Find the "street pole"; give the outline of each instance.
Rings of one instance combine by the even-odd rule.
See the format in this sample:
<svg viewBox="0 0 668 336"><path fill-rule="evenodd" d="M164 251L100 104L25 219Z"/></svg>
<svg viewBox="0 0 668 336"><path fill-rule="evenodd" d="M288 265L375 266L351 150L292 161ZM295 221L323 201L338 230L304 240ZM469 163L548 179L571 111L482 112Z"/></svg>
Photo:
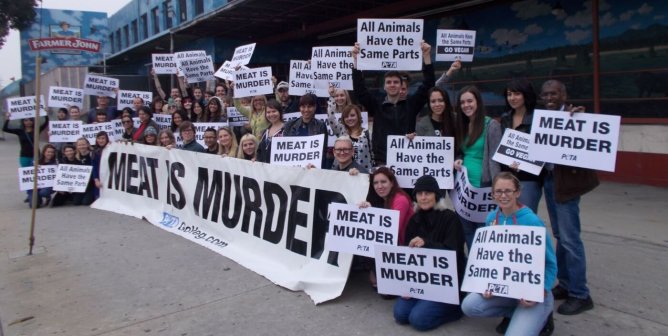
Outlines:
<svg viewBox="0 0 668 336"><path fill-rule="evenodd" d="M36 60L36 69L35 92L35 115L33 127L34 138L33 143L33 168L34 172L33 179L33 188L31 204L32 204L32 210L29 240L29 251L28 255L32 255L35 241L35 237L34 235L35 229L36 211L38 203L41 201L38 192L38 167L39 159L40 115L40 109L41 101L40 103L41 87L41 58L38 53Z"/></svg>

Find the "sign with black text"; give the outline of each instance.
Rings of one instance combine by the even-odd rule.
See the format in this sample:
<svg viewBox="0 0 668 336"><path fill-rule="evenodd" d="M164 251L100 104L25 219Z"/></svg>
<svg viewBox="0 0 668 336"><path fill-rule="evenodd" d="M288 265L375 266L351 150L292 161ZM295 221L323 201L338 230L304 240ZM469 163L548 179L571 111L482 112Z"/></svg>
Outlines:
<svg viewBox="0 0 668 336"><path fill-rule="evenodd" d="M305 167L309 164L313 165L317 168L321 168L325 143L325 134L310 136L305 136L273 137L271 144L271 154L270 163L276 165L298 167Z"/></svg>
<svg viewBox="0 0 668 336"><path fill-rule="evenodd" d="M87 74L84 81L84 86L83 91L85 95L105 96L113 98L116 98L119 87L119 80L114 78L95 75Z"/></svg>
<svg viewBox="0 0 668 336"><path fill-rule="evenodd" d="M436 42L436 61L453 61L460 60L463 62L473 62L475 47L476 31L468 30L442 30L437 30Z"/></svg>
<svg viewBox="0 0 668 336"><path fill-rule="evenodd" d="M357 26L357 40L361 46L357 62L357 69L362 70L410 70L414 71L422 69L422 55L421 44L423 37L424 19L358 19Z"/></svg>
<svg viewBox="0 0 668 336"><path fill-rule="evenodd" d="M380 244L393 245L398 245L399 215L399 211L395 210L369 207L370 208L360 208L357 206L338 203L331 203L329 206L329 229L326 236L325 245L327 249L331 250L374 258L374 245Z"/></svg>
<svg viewBox="0 0 668 336"><path fill-rule="evenodd" d="M214 79L214 75L215 71L213 65L212 57L207 55L203 57L197 57L180 59L178 63L179 65L180 76L184 76L188 83L195 83L202 82Z"/></svg>
<svg viewBox="0 0 668 336"><path fill-rule="evenodd" d="M26 97L8 98L6 99L6 103L7 107L6 111L10 114L9 120L17 120L22 119L31 118L35 117L36 100L36 96L24 96ZM47 113L44 106L45 102L44 97L40 94L40 105L39 116L42 117L47 115Z"/></svg>
<svg viewBox="0 0 668 336"><path fill-rule="evenodd" d="M236 71L234 74L235 78L234 85L234 97L237 98L248 97L257 95L272 94L273 92L273 85L271 80L272 76L272 71L271 67L263 67Z"/></svg>
<svg viewBox="0 0 668 336"><path fill-rule="evenodd" d="M352 77L352 69L353 65L352 50L350 46L340 46L336 47L312 47L311 66L315 88L320 92L319 96L329 97L328 90L331 85L337 88L348 90L353 90Z"/></svg>
<svg viewBox="0 0 668 336"><path fill-rule="evenodd" d="M163 129L169 128L171 127L172 119L172 115L166 114L154 114L153 116L153 120L157 123L161 131Z"/></svg>
<svg viewBox="0 0 668 336"><path fill-rule="evenodd" d="M387 166L392 170L396 177L400 187L405 188L412 188L416 180L423 175L428 175L432 176L437 180L440 189L453 189L454 138L448 137L424 136L416 136L412 141L405 136L387 136Z"/></svg>
<svg viewBox="0 0 668 336"><path fill-rule="evenodd" d="M156 75L157 74L176 74L178 69L177 65L176 60L173 54L152 54L152 67Z"/></svg>
<svg viewBox="0 0 668 336"><path fill-rule="evenodd" d="M127 107L129 108L133 108L133 102L134 98L143 98L143 105L149 107L152 101L153 96L152 92L142 91L118 90L118 98L117 109L121 110Z"/></svg>
<svg viewBox="0 0 668 336"><path fill-rule="evenodd" d="M93 166L83 165L59 164L57 169L55 183L54 181L53 190L56 191L72 192L77 193L85 192L92 172Z"/></svg>
<svg viewBox="0 0 668 336"><path fill-rule="evenodd" d="M231 106L227 108L228 125L233 126L244 126L248 124L249 124L249 118L244 115L237 110L236 107Z"/></svg>
<svg viewBox="0 0 668 336"><path fill-rule="evenodd" d="M96 139L97 134L101 131L105 131L109 137L109 141L114 141L115 134L115 123L111 122L103 122L105 123L86 124L82 125L81 130L81 136L87 139L91 145L95 145Z"/></svg>
<svg viewBox="0 0 668 336"><path fill-rule="evenodd" d="M225 61L221 66L215 73L214 76L221 79L226 80L230 80L230 81L234 80L234 75L235 69L231 66L231 62L229 61Z"/></svg>
<svg viewBox="0 0 668 336"><path fill-rule="evenodd" d="M49 120L49 142L53 143L70 142L76 142L80 138L82 133L83 123L81 120L77 120L55 121Z"/></svg>
<svg viewBox="0 0 668 336"><path fill-rule="evenodd" d="M529 152L531 144L530 135L522 132L507 128L504 133L497 149L492 158L495 161L510 166L516 163L518 169L535 175L539 175L545 162L535 161L529 160Z"/></svg>
<svg viewBox="0 0 668 336"><path fill-rule="evenodd" d="M249 64L253 54L256 44L255 42L251 44L243 45L236 48L234 52L233 56L231 60L231 68L236 69L237 66L245 65Z"/></svg>
<svg viewBox="0 0 668 336"><path fill-rule="evenodd" d="M83 90L79 89L66 87L50 86L49 88L48 103L47 105L51 108L68 108L72 106L76 106L82 109L84 95Z"/></svg>
<svg viewBox="0 0 668 336"><path fill-rule="evenodd" d="M484 223L489 212L497 208L496 204L493 197L491 187L478 188L473 186L468 179L466 166L462 166L461 171L457 173L453 190L449 194L455 210L459 215L468 220L477 223Z"/></svg>
<svg viewBox="0 0 668 336"><path fill-rule="evenodd" d="M288 89L289 95L298 96L302 96L308 93L316 94L317 96L324 97L329 95L326 89L323 94L322 90L316 90L313 74L313 70L311 69L311 65L310 61L290 60L289 87Z"/></svg>
<svg viewBox="0 0 668 336"><path fill-rule="evenodd" d="M52 187L54 184L56 176L57 165L39 165L38 168L38 176L37 185L38 189L49 187ZM18 169L19 187L20 191L32 190L34 185L34 167L22 167Z"/></svg>

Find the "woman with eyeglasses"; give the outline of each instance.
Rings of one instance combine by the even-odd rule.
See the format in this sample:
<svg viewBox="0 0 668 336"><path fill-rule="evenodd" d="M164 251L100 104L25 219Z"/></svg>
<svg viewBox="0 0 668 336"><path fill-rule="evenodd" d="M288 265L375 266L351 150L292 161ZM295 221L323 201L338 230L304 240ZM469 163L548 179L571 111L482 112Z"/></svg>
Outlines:
<svg viewBox="0 0 668 336"><path fill-rule="evenodd" d="M133 120L130 116L123 116L121 120L123 128L123 130L122 139L128 141L132 141L134 135L136 131Z"/></svg>
<svg viewBox="0 0 668 336"><path fill-rule="evenodd" d="M503 321L497 327L497 332L509 335L550 335L554 328L552 317L554 299L551 290L556 281L557 267L555 254L549 232L546 230L545 248L544 301L540 302L496 296L487 291L483 294L471 293L462 301L462 309L465 315L472 317L504 317ZM498 208L488 214L486 221L486 226L501 225L522 225L540 227L546 227L540 218L528 207L522 204L519 200L522 191L520 182L511 172L502 172L495 176L492 186L492 192Z"/></svg>
<svg viewBox="0 0 668 336"><path fill-rule="evenodd" d="M272 139L275 137L279 137L283 136L284 125L282 108L278 100L272 99L267 102L267 105L265 111L265 118L268 122L271 125L265 129L262 134L258 146L257 157L257 161L266 163L270 163L271 153L271 149Z"/></svg>

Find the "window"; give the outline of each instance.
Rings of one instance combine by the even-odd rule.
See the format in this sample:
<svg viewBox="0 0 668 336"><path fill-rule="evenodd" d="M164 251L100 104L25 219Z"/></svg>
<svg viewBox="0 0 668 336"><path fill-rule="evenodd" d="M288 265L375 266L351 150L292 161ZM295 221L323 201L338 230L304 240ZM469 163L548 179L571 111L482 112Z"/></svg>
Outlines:
<svg viewBox="0 0 668 336"><path fill-rule="evenodd" d="M111 48L111 52L113 53L117 50L116 48L114 35L112 32L109 36L109 41Z"/></svg>
<svg viewBox="0 0 668 336"><path fill-rule="evenodd" d="M139 41L137 22L137 20L133 20L131 23L131 27L132 41L134 43L138 43Z"/></svg>
<svg viewBox="0 0 668 336"><path fill-rule="evenodd" d="M174 9L170 0L163 2L163 12L165 19L165 28L170 29L173 25Z"/></svg>
<svg viewBox="0 0 668 336"><path fill-rule="evenodd" d="M142 34L141 33L141 38L144 39L148 38L148 25L147 14L143 14L140 18L140 23Z"/></svg>
<svg viewBox="0 0 668 336"><path fill-rule="evenodd" d="M117 52L121 50L121 30L120 29L115 32L116 37L115 41L116 43L116 50Z"/></svg>
<svg viewBox="0 0 668 336"><path fill-rule="evenodd" d="M152 10L153 31L153 34L158 34L160 31L160 21L159 11L158 7L154 7Z"/></svg>
<svg viewBox="0 0 668 336"><path fill-rule="evenodd" d="M179 0L179 7L180 19L179 23L187 21L188 17L187 12L187 5L186 0Z"/></svg>
<svg viewBox="0 0 668 336"><path fill-rule="evenodd" d="M203 0L194 0L195 7L194 12L195 16L202 14L204 11L204 7Z"/></svg>
<svg viewBox="0 0 668 336"><path fill-rule="evenodd" d="M127 25L123 27L123 33L124 37L125 47L127 47L131 44L130 39L129 31L129 27Z"/></svg>

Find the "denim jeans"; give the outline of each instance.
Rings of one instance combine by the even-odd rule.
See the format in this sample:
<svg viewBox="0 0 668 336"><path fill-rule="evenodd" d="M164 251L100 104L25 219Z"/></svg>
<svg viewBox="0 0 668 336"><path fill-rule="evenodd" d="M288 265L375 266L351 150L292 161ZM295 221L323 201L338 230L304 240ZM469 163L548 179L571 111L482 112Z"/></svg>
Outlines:
<svg viewBox="0 0 668 336"><path fill-rule="evenodd" d="M473 240L477 229L484 226L484 223L478 223L470 221L466 219L459 215L458 215L460 222L461 222L465 237L465 243L466 241L468 251L470 251Z"/></svg>
<svg viewBox="0 0 668 336"><path fill-rule="evenodd" d="M53 192L52 187L48 187L44 188L39 188L38 191L38 198L45 198L50 197ZM33 191L28 189L27 193L30 200L31 203L32 201L32 195ZM38 199L38 204L40 204L42 200ZM32 206L32 203L29 205Z"/></svg>
<svg viewBox="0 0 668 336"><path fill-rule="evenodd" d="M581 228L579 213L579 208L580 196L562 203L556 202L554 191L554 179L551 173L546 175L544 186L545 197L553 233L557 241L556 254L558 269L557 277L559 281L559 285L568 290L569 296L577 298L584 299L589 296L589 290L587 286L585 249L580 236Z"/></svg>
<svg viewBox="0 0 668 336"><path fill-rule="evenodd" d="M536 214L538 214L538 205L540 201L542 195L542 191L540 183L536 181L520 181L521 189L521 193L519 199L520 203L521 203L528 207Z"/></svg>
<svg viewBox="0 0 668 336"><path fill-rule="evenodd" d="M400 324L409 324L419 331L425 331L433 329L443 324L458 320L463 316L459 305L449 304L412 298L408 299L398 298L395 303L394 308L394 317L396 322Z"/></svg>
<svg viewBox="0 0 668 336"><path fill-rule="evenodd" d="M519 300L515 299L496 296L488 299L477 293L471 293L463 300L461 308L465 315L471 317L509 317L511 320L505 335L511 336L518 335L538 335L543 327L548 316L553 311L554 300L551 291L548 291L543 303L537 303L531 307L523 307L519 305Z"/></svg>

